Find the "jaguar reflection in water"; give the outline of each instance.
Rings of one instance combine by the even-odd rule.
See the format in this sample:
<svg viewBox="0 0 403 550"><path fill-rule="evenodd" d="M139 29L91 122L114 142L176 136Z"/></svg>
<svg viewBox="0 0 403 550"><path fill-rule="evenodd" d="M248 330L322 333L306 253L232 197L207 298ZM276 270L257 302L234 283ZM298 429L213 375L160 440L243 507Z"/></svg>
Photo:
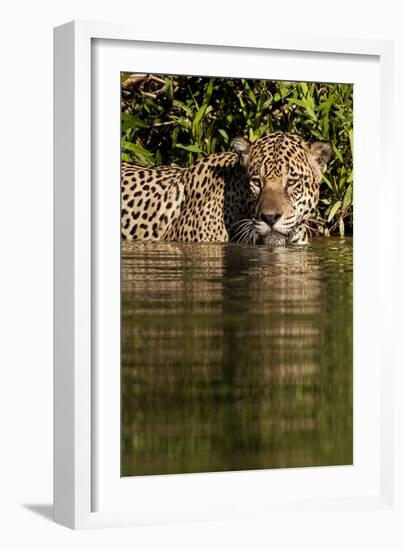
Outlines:
<svg viewBox="0 0 403 550"><path fill-rule="evenodd" d="M122 452L121 472L123 476L351 464L353 443L352 418L352 239L315 238L306 247L281 247L249 246L229 243L211 244L123 241L122 248Z"/></svg>

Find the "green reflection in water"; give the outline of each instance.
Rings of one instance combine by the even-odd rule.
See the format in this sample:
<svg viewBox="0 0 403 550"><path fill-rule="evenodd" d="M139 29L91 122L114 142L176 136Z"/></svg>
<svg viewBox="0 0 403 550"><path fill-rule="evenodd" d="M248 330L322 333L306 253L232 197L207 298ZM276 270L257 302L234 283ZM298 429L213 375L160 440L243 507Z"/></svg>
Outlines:
<svg viewBox="0 0 403 550"><path fill-rule="evenodd" d="M307 247L279 247L274 249L230 244L190 244L122 242L122 437L121 476L351 464L353 458L352 400L352 239L317 239Z"/></svg>

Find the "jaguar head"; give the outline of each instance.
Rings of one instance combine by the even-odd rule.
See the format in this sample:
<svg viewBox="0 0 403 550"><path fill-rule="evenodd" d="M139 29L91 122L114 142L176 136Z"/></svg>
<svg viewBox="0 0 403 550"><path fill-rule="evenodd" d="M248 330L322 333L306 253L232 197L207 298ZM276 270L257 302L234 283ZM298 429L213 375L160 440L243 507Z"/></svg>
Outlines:
<svg viewBox="0 0 403 550"><path fill-rule="evenodd" d="M318 203L320 182L332 156L332 145L328 142L317 141L309 144L295 134L277 132L263 137L251 144L242 138L235 138L233 145L240 159L240 163L246 170L251 188L256 198L256 207L255 216L249 220L240 220L232 227L232 240L260 244L306 243L307 239L305 224L311 217Z"/></svg>

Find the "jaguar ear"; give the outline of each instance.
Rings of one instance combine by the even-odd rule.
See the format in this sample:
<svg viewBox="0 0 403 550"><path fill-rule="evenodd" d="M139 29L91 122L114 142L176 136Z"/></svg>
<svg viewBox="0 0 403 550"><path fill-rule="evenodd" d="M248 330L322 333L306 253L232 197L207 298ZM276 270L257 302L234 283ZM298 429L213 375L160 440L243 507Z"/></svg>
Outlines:
<svg viewBox="0 0 403 550"><path fill-rule="evenodd" d="M312 157L320 166L324 170L332 158L333 154L332 144L329 142L319 141L315 141L317 142L312 143L310 147L310 153Z"/></svg>
<svg viewBox="0 0 403 550"><path fill-rule="evenodd" d="M249 156L250 144L247 140L241 137L235 137L232 143L232 146L235 151L238 155L239 156L241 165L245 167L247 164Z"/></svg>

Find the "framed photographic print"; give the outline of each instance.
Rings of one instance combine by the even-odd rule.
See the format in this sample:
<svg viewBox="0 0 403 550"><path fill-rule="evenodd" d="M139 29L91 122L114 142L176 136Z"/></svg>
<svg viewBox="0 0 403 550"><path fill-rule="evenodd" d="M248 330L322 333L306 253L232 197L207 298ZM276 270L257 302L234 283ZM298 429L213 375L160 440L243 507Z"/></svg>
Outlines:
<svg viewBox="0 0 403 550"><path fill-rule="evenodd" d="M274 35L260 39L205 36L202 41L183 34L154 37L129 26L94 23L70 23L55 29L55 521L74 528L258 516L267 514L356 510L397 514L394 453L393 337L388 316L394 280L388 262L395 252L386 207L378 201L380 180L386 200L393 205L392 104L393 95L392 44L388 42Z"/></svg>

